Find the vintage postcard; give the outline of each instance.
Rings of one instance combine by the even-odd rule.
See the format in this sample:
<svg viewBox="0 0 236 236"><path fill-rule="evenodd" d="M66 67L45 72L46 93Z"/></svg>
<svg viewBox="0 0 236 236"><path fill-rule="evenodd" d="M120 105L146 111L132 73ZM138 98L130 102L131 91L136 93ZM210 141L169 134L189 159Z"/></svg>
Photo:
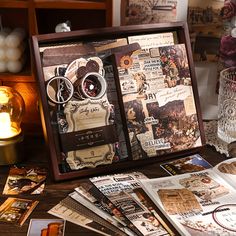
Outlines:
<svg viewBox="0 0 236 236"><path fill-rule="evenodd" d="M23 167L11 166L10 169L9 173L3 192L3 194L10 195L14 195L26 193L29 194L41 194L44 189L46 179L47 171L45 168L35 167Z"/></svg>
<svg viewBox="0 0 236 236"><path fill-rule="evenodd" d="M27 199L13 198L9 197L0 207L0 222L3 222L17 225L21 226L23 225L25 221L31 213L38 203L38 201L31 200Z"/></svg>
<svg viewBox="0 0 236 236"><path fill-rule="evenodd" d="M121 20L123 25L144 24L156 23L165 22L171 22L176 21L177 17L177 6L178 0L157 0L153 1L147 0L122 0L122 9L121 16Z"/></svg>
<svg viewBox="0 0 236 236"><path fill-rule="evenodd" d="M167 162L160 165L162 168L170 174L173 175L188 173L197 171L204 170L210 168L212 168L212 165L209 163L203 158L198 154L194 154L196 155L193 155Z"/></svg>
<svg viewBox="0 0 236 236"><path fill-rule="evenodd" d="M65 226L65 220L61 219L31 219L30 222L28 229L27 236L64 236Z"/></svg>

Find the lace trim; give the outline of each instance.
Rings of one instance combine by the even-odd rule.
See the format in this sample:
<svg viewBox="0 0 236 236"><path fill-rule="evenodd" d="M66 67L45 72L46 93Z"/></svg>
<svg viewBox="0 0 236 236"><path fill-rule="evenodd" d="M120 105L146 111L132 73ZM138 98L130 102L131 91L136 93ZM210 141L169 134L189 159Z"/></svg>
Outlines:
<svg viewBox="0 0 236 236"><path fill-rule="evenodd" d="M224 154L228 157L229 157L228 148L228 144L220 139L218 138L217 133L217 120L215 120L211 121L203 122L204 126L205 136L206 140L206 144L208 144L215 147L216 151L217 151L222 154Z"/></svg>

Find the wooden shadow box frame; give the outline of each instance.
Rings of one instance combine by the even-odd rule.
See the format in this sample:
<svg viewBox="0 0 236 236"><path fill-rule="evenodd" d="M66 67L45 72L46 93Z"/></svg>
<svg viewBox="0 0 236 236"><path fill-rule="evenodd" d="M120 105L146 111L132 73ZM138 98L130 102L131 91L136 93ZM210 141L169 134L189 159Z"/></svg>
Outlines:
<svg viewBox="0 0 236 236"><path fill-rule="evenodd" d="M194 153L205 144L205 141L195 75L190 42L187 24L183 22L175 22L173 23L167 23L132 26L126 26L84 30L40 35L32 36L31 41L33 56L35 62L37 79L40 96L40 105L41 117L45 138L49 152L53 176L56 181L92 176L100 174L105 174L130 168L143 165L149 163L175 158L185 155ZM53 72L47 72L47 66L54 64L64 64L69 65L68 60L77 60L76 58L85 58L89 56L94 56L93 52L94 46L97 42L105 41L111 44L118 39L126 39L131 39L127 45L119 45L113 50L108 50L108 46L104 51L109 52L108 60L113 69L118 101L125 139L125 143L127 150L125 159L109 162L105 161L100 165L89 167L73 169L69 168L66 160L68 157L64 151L63 146L70 146L73 142L69 135L61 139L59 134L57 120L53 118L53 106L50 102L46 89L47 80L46 75ZM161 82L162 86L167 86L170 92L176 98L171 100L169 104L172 104L173 109L166 106L161 108L161 104L153 104L159 106L152 108L155 114L155 109L160 110L158 119L150 115L141 126L147 128L149 122L156 125L152 131L152 136L158 135L157 130L161 130L158 124L164 125L163 130L166 136L162 138L162 142L167 137L175 137L179 133L189 135L193 130L198 136L198 144L188 145L184 145L189 142L183 139L177 148L174 147L170 152L164 150L169 147L165 143L163 151L157 152L147 155L147 150L151 150L151 138L147 137L144 141L147 145L146 151L141 150L140 156L134 158L135 151L133 150L131 136L138 133L140 127L129 124L129 120L125 111L127 103L125 103L126 96L123 86L119 81L123 79L122 75L130 69L130 63L146 54L133 53L141 50L133 50L137 47L143 47L142 42L143 37L148 36L144 44L148 42L154 45L154 49L159 42L155 35L160 35L168 37L171 33L175 45L182 45L185 49L185 58L177 59L180 64L185 60L187 63L190 80L174 80L170 76L170 80L175 84L169 85L167 80ZM176 132L176 127L168 128L168 122L173 123L171 116L173 111L180 114L184 106L190 114L194 113L191 106L195 104L195 113L192 122L198 126L184 131L186 120L176 122L178 129ZM192 94L192 100L186 99L189 102L176 102L178 96L174 93L190 81ZM163 56L167 60L166 79L170 74L172 61L170 59L171 51L176 50L175 46L166 50L164 45L164 55L159 49L159 59ZM147 85L137 93L138 89L137 80L135 86L135 92L137 96L141 96L149 90L155 90L155 84L158 85L154 79L154 83ZM112 133L110 129L105 135L107 140L115 138L108 136ZM154 59L154 70L161 70ZM160 140L154 144L154 149L162 144ZM131 96L134 103L139 103L145 98L139 98L138 102ZM136 140L138 145L142 147L142 140ZM147 158L142 158L142 153L145 153ZM99 44L100 51L102 50L103 44ZM131 44L132 39L135 43L137 38L138 43ZM154 51L148 55L157 53L156 49ZM134 82L124 81L130 85ZM150 63L146 66L153 67ZM74 49L68 51L68 47ZM155 69L157 65L159 69Z"/></svg>

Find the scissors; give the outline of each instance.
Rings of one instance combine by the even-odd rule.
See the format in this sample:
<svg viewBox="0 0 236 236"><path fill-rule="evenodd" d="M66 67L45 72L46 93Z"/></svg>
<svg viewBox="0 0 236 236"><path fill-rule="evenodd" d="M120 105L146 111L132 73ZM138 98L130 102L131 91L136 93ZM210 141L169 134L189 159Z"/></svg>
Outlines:
<svg viewBox="0 0 236 236"><path fill-rule="evenodd" d="M55 104L64 104L68 102L72 97L74 93L74 87L71 81L66 77L62 75L62 72L61 68L57 68L56 67L55 72L56 75L49 80L47 81L46 88L46 92L49 99L49 100Z"/></svg>

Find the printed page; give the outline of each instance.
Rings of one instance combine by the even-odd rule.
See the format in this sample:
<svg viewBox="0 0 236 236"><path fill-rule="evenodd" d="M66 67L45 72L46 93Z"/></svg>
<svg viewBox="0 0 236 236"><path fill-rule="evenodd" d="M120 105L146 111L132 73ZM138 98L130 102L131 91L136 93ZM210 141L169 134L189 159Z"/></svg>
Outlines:
<svg viewBox="0 0 236 236"><path fill-rule="evenodd" d="M223 178L236 189L236 158L232 158L221 162L218 164L213 168L215 172L221 176Z"/></svg>
<svg viewBox="0 0 236 236"><path fill-rule="evenodd" d="M170 32L166 33L160 33L143 35L133 36L129 36L128 39L129 44L136 43L138 43L143 50L147 51L152 48L155 48L160 46L164 46L173 45L175 42L174 33Z"/></svg>
<svg viewBox="0 0 236 236"><path fill-rule="evenodd" d="M181 235L186 236L225 235L235 235L236 229L236 203L235 205L236 191L229 184L212 170L210 169L204 171L180 175L154 179L140 180L142 188L143 188L152 200L168 218L177 229Z"/></svg>
<svg viewBox="0 0 236 236"><path fill-rule="evenodd" d="M113 218L112 216L105 212L100 209L88 200L86 199L77 192L75 191L68 195L72 198L89 209L90 210L102 218L109 222L122 231L126 234L132 236L136 235L130 230L126 227L125 227Z"/></svg>
<svg viewBox="0 0 236 236"><path fill-rule="evenodd" d="M60 203L59 203L56 205L47 212L52 215L53 215L68 221L81 226L87 228L100 234L103 235L109 236L109 234L105 233L103 227L99 224L77 212L72 210L66 206Z"/></svg>
<svg viewBox="0 0 236 236"><path fill-rule="evenodd" d="M87 200L104 212L108 214L117 221L124 226L128 226L131 230L134 226L131 223L113 203L89 180L87 179L83 179L85 180L81 180L77 183L77 187L75 188L76 192L77 192Z"/></svg>
<svg viewBox="0 0 236 236"><path fill-rule="evenodd" d="M120 174L103 176L99 177L95 177L90 179L93 184L105 195L106 195L113 204L117 206L117 207L133 224L136 228L135 233L138 235L148 236L149 235L165 235L169 235L168 231L165 229L155 216L153 216L147 208L137 200L137 198L132 197L133 190L140 186L139 179L148 179L143 174L138 172L133 172L135 173Z"/></svg>
<svg viewBox="0 0 236 236"><path fill-rule="evenodd" d="M105 220L94 212L92 211L69 196L68 196L61 201L60 202L61 204L76 212L80 213L86 217L93 220L93 221L102 226L103 232L104 232L110 235L119 236L127 236L126 234L121 231L121 230L110 223L109 221Z"/></svg>

